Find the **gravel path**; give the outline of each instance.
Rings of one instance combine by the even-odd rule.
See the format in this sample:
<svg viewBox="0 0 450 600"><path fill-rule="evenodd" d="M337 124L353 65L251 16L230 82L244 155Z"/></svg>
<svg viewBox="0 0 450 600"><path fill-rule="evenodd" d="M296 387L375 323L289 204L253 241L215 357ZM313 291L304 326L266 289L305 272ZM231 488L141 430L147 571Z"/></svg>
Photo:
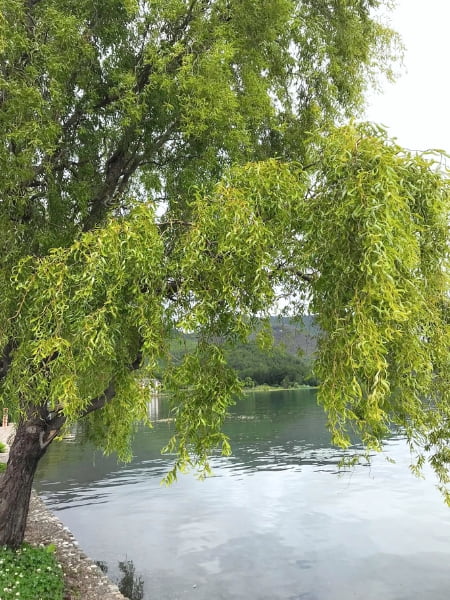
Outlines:
<svg viewBox="0 0 450 600"><path fill-rule="evenodd" d="M34 545L47 545L51 543L56 546L56 556L63 569L65 580L65 593L64 600L126 600L124 596L119 592L118 587L111 582L94 562L83 553L74 537L67 527L47 508L42 500L33 492L31 500L25 536L26 541ZM11 442L11 437L14 433L13 425L6 428L0 426L0 440L4 443ZM8 454L0 453L0 462L6 462Z"/></svg>
<svg viewBox="0 0 450 600"><path fill-rule="evenodd" d="M125 600L124 596L120 593L116 585L112 584L96 564L83 553L73 535L45 505L43 501L34 492L30 504L25 540L34 545L54 543L56 547L56 556L63 569L65 580L65 600Z"/></svg>

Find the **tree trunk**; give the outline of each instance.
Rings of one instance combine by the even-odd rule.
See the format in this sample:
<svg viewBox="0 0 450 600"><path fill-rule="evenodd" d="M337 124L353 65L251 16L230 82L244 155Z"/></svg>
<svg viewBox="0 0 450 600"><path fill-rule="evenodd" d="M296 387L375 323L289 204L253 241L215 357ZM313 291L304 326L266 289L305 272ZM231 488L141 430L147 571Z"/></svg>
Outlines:
<svg viewBox="0 0 450 600"><path fill-rule="evenodd" d="M43 443L44 435L47 429L47 423L38 417L21 421L18 425L16 433L10 452L6 470L0 480L0 547L4 545L14 548L19 547L23 542L34 475L40 459L45 453L48 445Z"/></svg>

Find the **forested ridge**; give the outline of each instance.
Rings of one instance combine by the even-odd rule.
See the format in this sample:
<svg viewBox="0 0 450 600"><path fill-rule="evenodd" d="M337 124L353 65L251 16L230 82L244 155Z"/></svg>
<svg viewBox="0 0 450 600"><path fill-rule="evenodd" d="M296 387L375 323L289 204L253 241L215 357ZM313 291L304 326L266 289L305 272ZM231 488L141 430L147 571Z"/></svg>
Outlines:
<svg viewBox="0 0 450 600"><path fill-rule="evenodd" d="M246 343L242 342L226 347L225 354L227 365L233 368L246 387L253 387L257 385L264 385L290 387L295 387L299 385L317 385L318 380L313 371L313 361L316 348L316 337L319 331L313 316L307 315L300 321L287 317L277 316L270 317L270 327L269 336L273 337L269 349L262 347L258 340L258 326ZM172 360L179 363L198 341L194 335L176 331L171 344L171 352ZM160 377L164 381L164 366L160 372Z"/></svg>

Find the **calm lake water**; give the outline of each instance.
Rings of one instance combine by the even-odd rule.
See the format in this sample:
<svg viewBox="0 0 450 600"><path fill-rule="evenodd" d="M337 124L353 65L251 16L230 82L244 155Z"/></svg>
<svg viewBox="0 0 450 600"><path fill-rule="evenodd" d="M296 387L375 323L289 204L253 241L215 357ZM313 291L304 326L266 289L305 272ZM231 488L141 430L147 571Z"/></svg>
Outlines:
<svg viewBox="0 0 450 600"><path fill-rule="evenodd" d="M73 440L52 445L37 474L36 487L92 558L105 564L112 579L120 579L119 562L129 561L143 582L144 596L137 591L136 598L159 600L447 600L450 596L450 509L445 506L430 472L425 481L414 478L408 470L409 453L401 437L393 436L386 445L386 453L373 457L372 463L340 474L338 467L343 452L331 447L323 413L316 405L314 390L251 394L232 407L226 428L233 445L233 457L213 459L214 476L202 482L187 474L169 489L160 485L161 478L170 466L170 459L159 454L170 433L171 423L158 421L152 430L139 430L134 443L134 460L125 466ZM152 405L153 416L162 419L168 414L164 399ZM396 465L386 461L386 454L396 461Z"/></svg>

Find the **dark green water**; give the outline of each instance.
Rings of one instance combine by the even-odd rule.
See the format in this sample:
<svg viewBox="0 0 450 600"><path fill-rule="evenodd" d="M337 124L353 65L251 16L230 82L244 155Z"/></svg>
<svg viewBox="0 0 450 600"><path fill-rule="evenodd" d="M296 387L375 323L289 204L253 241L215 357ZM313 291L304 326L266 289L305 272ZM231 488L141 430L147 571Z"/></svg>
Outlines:
<svg viewBox="0 0 450 600"><path fill-rule="evenodd" d="M123 575L118 562L131 561L137 577L143 579L145 600L195 599L200 600L447 600L450 596L450 509L445 507L429 472L425 481L414 478L408 471L409 454L402 440L394 436L386 445L387 454L397 462L391 465L383 454L373 458L371 466L360 466L349 472L339 473L338 465L343 452L330 447L324 416L315 403L314 391L255 393L240 401L232 410L225 428L232 441L233 457L213 459L214 476L202 482L187 474L169 489L161 486L159 481L170 465L170 457L162 457L159 452L170 434L171 423L156 422L153 430L140 430L135 438L133 462L119 466L113 457L105 458L88 446L67 440L51 447L39 471L36 486L91 557L106 564L113 579ZM156 418L164 418L167 410L163 400L151 407Z"/></svg>

